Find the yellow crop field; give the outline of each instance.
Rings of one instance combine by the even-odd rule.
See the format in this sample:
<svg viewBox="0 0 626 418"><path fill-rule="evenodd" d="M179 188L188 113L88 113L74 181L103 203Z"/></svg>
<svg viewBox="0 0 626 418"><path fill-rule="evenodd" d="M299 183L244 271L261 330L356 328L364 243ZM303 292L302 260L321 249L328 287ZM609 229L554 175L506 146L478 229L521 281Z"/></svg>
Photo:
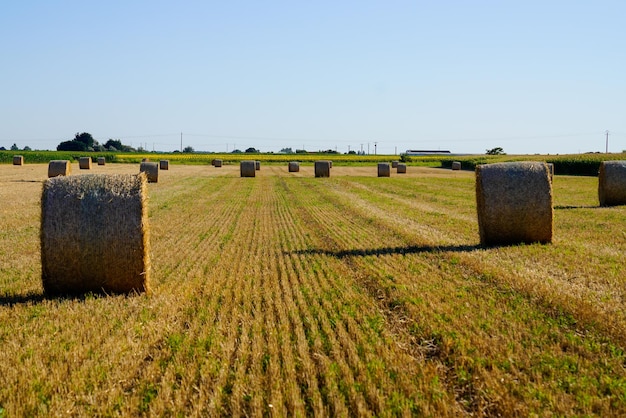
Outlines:
<svg viewBox="0 0 626 418"><path fill-rule="evenodd" d="M302 166L299 173L288 173L286 164L262 166L255 178L239 178L239 166L173 165L148 186L152 268L150 294L52 297L42 293L39 245L40 197L47 170L46 164L0 165L0 417L41 416L626 416L626 207L598 208L597 177L555 176L554 181L555 232L553 243L486 248L479 245L473 172L409 166L407 174L378 179L375 164L332 168L331 178L314 178L312 166ZM93 173L137 173L138 164L109 164L88 170ZM73 163L72 176L86 173Z"/></svg>

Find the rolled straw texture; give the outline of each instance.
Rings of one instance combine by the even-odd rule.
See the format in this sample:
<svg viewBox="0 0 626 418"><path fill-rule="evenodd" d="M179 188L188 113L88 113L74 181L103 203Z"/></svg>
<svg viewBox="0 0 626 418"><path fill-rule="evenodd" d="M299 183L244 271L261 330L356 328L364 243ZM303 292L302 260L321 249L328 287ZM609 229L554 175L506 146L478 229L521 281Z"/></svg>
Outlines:
<svg viewBox="0 0 626 418"><path fill-rule="evenodd" d="M548 243L552 241L553 224L552 188L547 164L540 162L511 162L482 165L476 167L476 195L480 240L482 245L504 245L535 242Z"/></svg>
<svg viewBox="0 0 626 418"><path fill-rule="evenodd" d="M214 164L214 166L219 168L220 166L221 168L223 164L223 160L221 159L216 159L215 158L213 166Z"/></svg>
<svg viewBox="0 0 626 418"><path fill-rule="evenodd" d="M261 165L260 161L255 161L255 170L260 170L261 166Z"/></svg>
<svg viewBox="0 0 626 418"><path fill-rule="evenodd" d="M457 161L453 161L452 164L451 169L457 171L457 170L461 170L461 162Z"/></svg>
<svg viewBox="0 0 626 418"><path fill-rule="evenodd" d="M397 168L397 167L399 163L399 161L395 160L390 164L392 164L392 168Z"/></svg>
<svg viewBox="0 0 626 418"><path fill-rule="evenodd" d="M407 167L405 163L398 163L397 169L397 173L401 174L405 174L407 171Z"/></svg>
<svg viewBox="0 0 626 418"><path fill-rule="evenodd" d="M291 172L299 172L300 168L299 162L289 162L288 165L288 171Z"/></svg>
<svg viewBox="0 0 626 418"><path fill-rule="evenodd" d="M70 175L71 170L71 166L70 161L66 160L53 160L49 162L48 169L48 177L50 178L60 176L66 176Z"/></svg>
<svg viewBox="0 0 626 418"><path fill-rule="evenodd" d="M330 177L330 173L331 163L330 161L315 161L314 165L314 169L315 177Z"/></svg>
<svg viewBox="0 0 626 418"><path fill-rule="evenodd" d="M169 160L160 160L159 163L159 169L162 170L169 170Z"/></svg>
<svg viewBox="0 0 626 418"><path fill-rule="evenodd" d="M240 171L241 177L255 177L256 167L256 162L254 161L241 161L240 164Z"/></svg>
<svg viewBox="0 0 626 418"><path fill-rule="evenodd" d="M157 183L159 175L159 165L155 162L142 162L140 165L140 172L146 173L148 183Z"/></svg>
<svg viewBox="0 0 626 418"><path fill-rule="evenodd" d="M98 157L97 160L97 164L100 165L104 165L106 164L106 160L105 157Z"/></svg>
<svg viewBox="0 0 626 418"><path fill-rule="evenodd" d="M66 294L104 291L114 293L144 292L149 290L149 232L147 208L147 190L145 174L131 175L88 174L79 176L55 177L44 182L41 204L41 252L43 288L47 294Z"/></svg>
<svg viewBox="0 0 626 418"><path fill-rule="evenodd" d="M391 168L389 163L378 163L378 177L390 177L391 172Z"/></svg>
<svg viewBox="0 0 626 418"><path fill-rule="evenodd" d="M600 206L607 206L626 205L626 161L605 161L600 164L599 173L598 194Z"/></svg>
<svg viewBox="0 0 626 418"><path fill-rule="evenodd" d="M21 155L17 155L13 156L13 165L20 165L20 166L24 164L24 157Z"/></svg>
<svg viewBox="0 0 626 418"><path fill-rule="evenodd" d="M92 163L91 157L80 157L79 160L79 168L82 169L87 169L87 170L91 169Z"/></svg>

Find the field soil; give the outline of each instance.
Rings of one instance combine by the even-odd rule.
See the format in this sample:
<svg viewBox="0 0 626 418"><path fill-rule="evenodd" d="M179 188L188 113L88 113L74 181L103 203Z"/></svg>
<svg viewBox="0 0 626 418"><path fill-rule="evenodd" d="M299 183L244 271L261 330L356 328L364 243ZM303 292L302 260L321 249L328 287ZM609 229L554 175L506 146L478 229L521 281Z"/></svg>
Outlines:
<svg viewBox="0 0 626 418"><path fill-rule="evenodd" d="M152 268L150 294L51 297L42 292L39 238L42 183L47 179L47 164L0 165L0 416L409 416L626 416L626 207L598 208L597 177L554 177L554 243L489 247L479 246L474 172L408 166L408 173L378 179L376 166L333 166L330 178L313 178L313 165L301 165L299 173L289 173L286 165L262 165L255 178L239 178L239 166L173 165L148 186ZM139 164L109 164L82 171L75 162L71 175L94 173L139 173Z"/></svg>

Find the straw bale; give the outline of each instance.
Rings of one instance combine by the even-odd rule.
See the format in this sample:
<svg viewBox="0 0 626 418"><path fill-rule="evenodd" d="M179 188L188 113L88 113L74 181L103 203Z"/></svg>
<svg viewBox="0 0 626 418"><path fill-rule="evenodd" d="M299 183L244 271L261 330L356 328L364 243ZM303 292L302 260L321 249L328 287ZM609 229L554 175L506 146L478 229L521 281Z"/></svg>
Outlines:
<svg viewBox="0 0 626 418"><path fill-rule="evenodd" d="M391 167L393 168L397 168L397 167L399 163L399 161L395 160L393 162L392 160Z"/></svg>
<svg viewBox="0 0 626 418"><path fill-rule="evenodd" d="M87 169L87 170L91 169L92 165L92 162L91 157L80 157L79 160L79 168L82 169Z"/></svg>
<svg viewBox="0 0 626 418"><path fill-rule="evenodd" d="M457 161L453 161L452 164L451 169L457 171L457 170L461 170L461 162Z"/></svg>
<svg viewBox="0 0 626 418"><path fill-rule="evenodd" d="M502 245L539 242L548 243L552 242L553 227L552 185L549 176L549 170L547 164L540 162L510 162L476 166L476 196L480 239L482 245Z"/></svg>
<svg viewBox="0 0 626 418"><path fill-rule="evenodd" d="M97 160L97 164L100 165L104 165L106 164L106 160L105 157L98 157Z"/></svg>
<svg viewBox="0 0 626 418"><path fill-rule="evenodd" d="M41 204L41 246L42 280L45 292L51 294L67 294L92 292L123 293L149 291L149 232L147 208L147 190L145 174L129 175L88 174L79 176L55 177L44 182Z"/></svg>
<svg viewBox="0 0 626 418"><path fill-rule="evenodd" d="M169 160L160 160L159 163L159 169L162 170L169 170Z"/></svg>
<svg viewBox="0 0 626 418"><path fill-rule="evenodd" d="M256 161L252 161L250 160L248 161L241 161L240 164L240 171L241 177L255 177L256 173L255 174L256 168Z"/></svg>
<svg viewBox="0 0 626 418"><path fill-rule="evenodd" d="M626 205L626 161L605 161L600 164L599 174L598 191L600 206L607 206Z"/></svg>
<svg viewBox="0 0 626 418"><path fill-rule="evenodd" d="M48 168L48 177L50 178L60 176L66 176L70 175L71 170L71 166L70 161L66 160L50 160Z"/></svg>
<svg viewBox="0 0 626 418"><path fill-rule="evenodd" d="M391 168L389 163L378 163L378 177L390 177L391 172Z"/></svg>
<svg viewBox="0 0 626 418"><path fill-rule="evenodd" d="M147 181L150 183L157 183L159 175L159 165L155 162L142 162L140 165L140 172L145 172L147 177Z"/></svg>
<svg viewBox="0 0 626 418"><path fill-rule="evenodd" d="M21 155L17 155L13 156L13 165L18 165L20 166L24 164L24 157Z"/></svg>
<svg viewBox="0 0 626 418"><path fill-rule="evenodd" d="M300 167L299 162L295 161L291 161L293 162L289 162L288 167L288 171L291 172L299 172Z"/></svg>
<svg viewBox="0 0 626 418"><path fill-rule="evenodd" d="M260 170L261 166L261 162L259 161L255 161L255 170L258 170L256 171Z"/></svg>
<svg viewBox="0 0 626 418"><path fill-rule="evenodd" d="M315 161L314 166L315 177L330 177L330 175L331 161Z"/></svg>
<svg viewBox="0 0 626 418"><path fill-rule="evenodd" d="M397 169L397 173L401 174L405 174L407 171L407 167L405 163L398 163Z"/></svg>
<svg viewBox="0 0 626 418"><path fill-rule="evenodd" d="M329 165L329 168L333 168L333 161L331 160L328 161Z"/></svg>
<svg viewBox="0 0 626 418"><path fill-rule="evenodd" d="M215 158L213 166L214 164L214 166L220 168L218 167L222 167L223 161L222 159L216 159Z"/></svg>
<svg viewBox="0 0 626 418"><path fill-rule="evenodd" d="M215 163L216 159L212 159L211 164L213 166L215 166Z"/></svg>

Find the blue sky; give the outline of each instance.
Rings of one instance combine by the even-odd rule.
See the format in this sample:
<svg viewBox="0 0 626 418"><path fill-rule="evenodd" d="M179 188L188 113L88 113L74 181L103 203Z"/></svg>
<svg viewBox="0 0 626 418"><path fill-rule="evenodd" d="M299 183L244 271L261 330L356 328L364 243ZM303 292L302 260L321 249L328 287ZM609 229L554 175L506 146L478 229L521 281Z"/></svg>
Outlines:
<svg viewBox="0 0 626 418"><path fill-rule="evenodd" d="M197 150L222 152L253 147L267 152L286 148L360 150L388 154L413 149L438 149L461 153L481 153L498 145L511 154L605 152L605 130L609 130L609 152L626 150L626 2L601 0L579 1L282 1L27 1L4 2L0 16L0 145L52 149L78 132L90 132L96 140L121 139L123 143L164 151L179 150L182 132L183 144Z"/></svg>

